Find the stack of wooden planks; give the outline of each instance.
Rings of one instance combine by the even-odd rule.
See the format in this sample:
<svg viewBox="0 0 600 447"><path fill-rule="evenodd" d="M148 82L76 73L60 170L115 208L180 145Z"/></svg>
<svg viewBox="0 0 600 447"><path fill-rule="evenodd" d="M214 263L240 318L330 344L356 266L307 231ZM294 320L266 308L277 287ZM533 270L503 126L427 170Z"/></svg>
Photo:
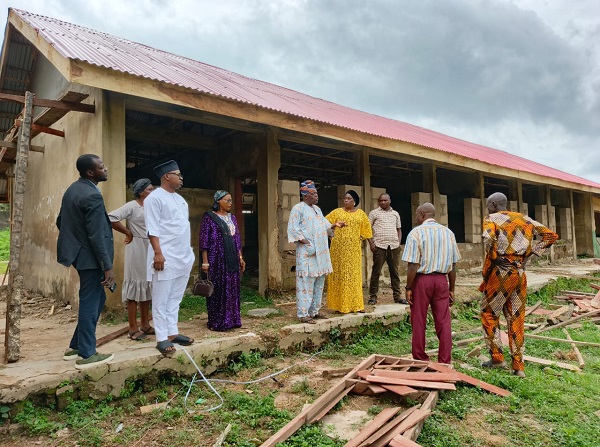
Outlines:
<svg viewBox="0 0 600 447"><path fill-rule="evenodd" d="M261 447L273 447L278 443L287 439L303 425L318 422L345 396L349 394L376 395L392 395L423 402L406 409L399 407L386 408L344 446L348 447L386 446L401 447L413 447L418 445L415 441L419 434L425 420L432 412L439 397L439 390L454 391L456 382L463 382L502 396L509 396L510 392L454 370L448 365L389 356L372 355L351 370L335 385L304 410L284 427L261 445ZM324 372L324 376L331 377L347 370L333 370L329 372Z"/></svg>

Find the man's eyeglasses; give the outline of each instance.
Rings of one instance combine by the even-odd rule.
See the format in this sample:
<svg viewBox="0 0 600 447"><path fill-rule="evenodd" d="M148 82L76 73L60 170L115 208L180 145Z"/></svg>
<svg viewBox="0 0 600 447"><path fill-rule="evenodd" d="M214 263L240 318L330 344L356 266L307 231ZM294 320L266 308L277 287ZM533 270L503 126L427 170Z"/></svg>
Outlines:
<svg viewBox="0 0 600 447"><path fill-rule="evenodd" d="M180 179L183 179L183 174L182 176L181 172L168 172L167 174L177 175Z"/></svg>
<svg viewBox="0 0 600 447"><path fill-rule="evenodd" d="M220 199L223 201L227 203L232 203L232 199Z"/></svg>

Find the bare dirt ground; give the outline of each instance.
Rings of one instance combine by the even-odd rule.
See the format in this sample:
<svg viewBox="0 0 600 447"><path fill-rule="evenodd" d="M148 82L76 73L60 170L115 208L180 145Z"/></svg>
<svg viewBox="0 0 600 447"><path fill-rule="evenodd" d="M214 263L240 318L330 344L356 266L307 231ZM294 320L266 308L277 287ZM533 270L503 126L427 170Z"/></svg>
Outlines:
<svg viewBox="0 0 600 447"><path fill-rule="evenodd" d="M21 334L21 361L51 359L56 359L57 353L62 353L67 347L76 324L77 314L73 306L33 293L26 293L22 305ZM283 314L264 318L243 317L242 328L227 333L227 335L237 335L250 332L270 336L276 336L282 326L297 323L293 294L287 294L277 299L276 306ZM531 266L527 273L530 286L541 286L550 279L560 276L572 276L583 275L592 271L600 271L600 265L594 264L589 260L556 263L546 266ZM180 321L180 332L199 340L207 338L216 338L223 337L225 333L209 331L206 326L207 314L195 315L192 321ZM480 295L477 289L481 279L480 275L475 273L466 274L461 272L458 276L456 295L457 301L466 302L479 299ZM100 348L101 353L116 351L121 347L131 347L131 344L154 343L154 336L142 342L135 342L128 339L126 334ZM98 339L127 326L125 322L108 322L102 316L97 331ZM6 286L0 288L0 339L5 339ZM378 299L378 304L392 304L393 300L390 288L382 285ZM325 303L321 312L328 316L336 316L335 312L328 310ZM373 306L365 305L366 312L372 310ZM368 297L365 289L365 303Z"/></svg>

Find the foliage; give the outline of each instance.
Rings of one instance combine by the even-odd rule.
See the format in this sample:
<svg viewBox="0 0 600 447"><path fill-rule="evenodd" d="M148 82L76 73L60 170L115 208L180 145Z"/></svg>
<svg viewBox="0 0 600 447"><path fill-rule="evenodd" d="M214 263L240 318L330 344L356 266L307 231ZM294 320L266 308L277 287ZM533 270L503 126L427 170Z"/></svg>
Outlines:
<svg viewBox="0 0 600 447"><path fill-rule="evenodd" d="M10 229L4 229L0 231L0 260L4 261L9 260L10 254Z"/></svg>
<svg viewBox="0 0 600 447"><path fill-rule="evenodd" d="M313 366L309 363L278 376L278 383L267 381L254 385L214 384L223 399L223 406L212 412L203 411L221 402L203 382L192 385L186 404L183 397L189 387L190 377L160 377L158 388L148 389L142 378L127 382L119 399L72 401L60 412L26 402L13 419L25 428L26 436L37 436L44 445L112 446L121 445L142 445L149 442L144 436L152 429L152 443L161 446L211 445L229 423L233 426L223 446L250 447L258 445L290 421L300 410L302 404L312 401L322 392L320 380L311 375ZM466 356L471 347L456 348L453 353L457 367L472 376L512 391L511 397L503 398L464 384L457 384L457 391L441 393L434 413L426 421L417 442L424 447L474 447L483 445L537 447L544 446L595 447L600 436L600 425L594 412L598 411L597 391L600 387L600 353L596 347L579 346L587 365L581 374L526 363L527 379L514 378L507 370L484 370L479 367L480 359ZM411 329L406 321L391 327L375 324L359 329L345 345L340 338L326 347L317 358L331 368L355 365L370 354L404 355L410 352ZM239 375L241 380L266 374L275 368L270 362L294 364L297 359L286 357L279 351L277 359L264 359L259 351L236 356L220 375ZM343 446L343 441L326 436L318 425L304 426L279 447ZM569 362L569 344L527 339L527 353L533 356ZM589 281L559 279L529 297L531 303L541 300L550 303L560 289L588 290ZM477 305L456 303L459 315L453 322L455 329L466 330L478 328ZM579 326L568 329L572 339L600 343L600 331L594 322L586 321ZM384 408L399 404L393 397L379 398L367 411L373 417ZM168 401L168 408L146 415L137 414L137 406ZM282 409L275 406L275 397L285 391L293 404ZM438 347L433 324L428 324L427 349ZM352 408L354 396L348 396L331 411L338 411L342 407ZM69 428L69 438L57 441L56 433L63 428ZM546 336L564 338L562 329L547 331ZM0 417L7 419L10 409L0 406ZM121 422L125 425L118 435L114 430Z"/></svg>
<svg viewBox="0 0 600 447"><path fill-rule="evenodd" d="M262 356L259 351L249 352L250 353L245 352L241 353L236 359L231 361L226 369L230 373L235 374L239 373L242 369L254 368L258 366L262 363Z"/></svg>

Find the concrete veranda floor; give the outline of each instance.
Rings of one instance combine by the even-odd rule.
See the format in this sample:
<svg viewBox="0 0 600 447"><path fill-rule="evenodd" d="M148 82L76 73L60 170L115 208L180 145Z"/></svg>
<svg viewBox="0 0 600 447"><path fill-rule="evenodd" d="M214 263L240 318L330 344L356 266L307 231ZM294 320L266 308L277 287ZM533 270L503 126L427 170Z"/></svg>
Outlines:
<svg viewBox="0 0 600 447"><path fill-rule="evenodd" d="M112 362L84 371L74 369L74 362L63 361L62 356L76 323L76 313L67 309L56 310L53 316L48 315L47 303L35 297L24 300L24 310L21 326L22 359L18 362L0 366L0 403L10 403L20 401L31 395L49 392L51 395L60 384L71 383L87 384L86 393L98 397L108 394L117 395L127 379L138 378L148 374L165 374L176 373L191 376L196 370L181 350L172 358L165 358L156 350L154 338L144 342L134 342L123 336L114 340L99 348L99 352L114 352L115 358ZM180 323L180 331L195 338L196 342L187 349L198 365L202 365L204 374L209 374L228 362L232 355L255 350L268 351L277 347L283 351L304 345L316 348L327 342L332 329L337 328L343 333L350 334L360 326L378 321L388 325L406 319L407 306L392 303L391 294L387 292L380 298L378 306L367 306L366 313L343 315L329 313L331 318L319 321L316 325L296 324L294 306L280 306L283 315L273 318L245 318L243 328L225 334L208 331L205 327L206 315ZM527 275L530 288L537 289L551 280L561 276L571 277L600 271L600 266L588 260L544 266L529 266ZM457 291L464 301L478 297L479 275L458 275ZM99 324L97 336L102 337L124 326ZM0 323L0 337L4 334L4 318ZM0 315L4 315L5 301L0 303ZM73 385L59 389L74 393Z"/></svg>

